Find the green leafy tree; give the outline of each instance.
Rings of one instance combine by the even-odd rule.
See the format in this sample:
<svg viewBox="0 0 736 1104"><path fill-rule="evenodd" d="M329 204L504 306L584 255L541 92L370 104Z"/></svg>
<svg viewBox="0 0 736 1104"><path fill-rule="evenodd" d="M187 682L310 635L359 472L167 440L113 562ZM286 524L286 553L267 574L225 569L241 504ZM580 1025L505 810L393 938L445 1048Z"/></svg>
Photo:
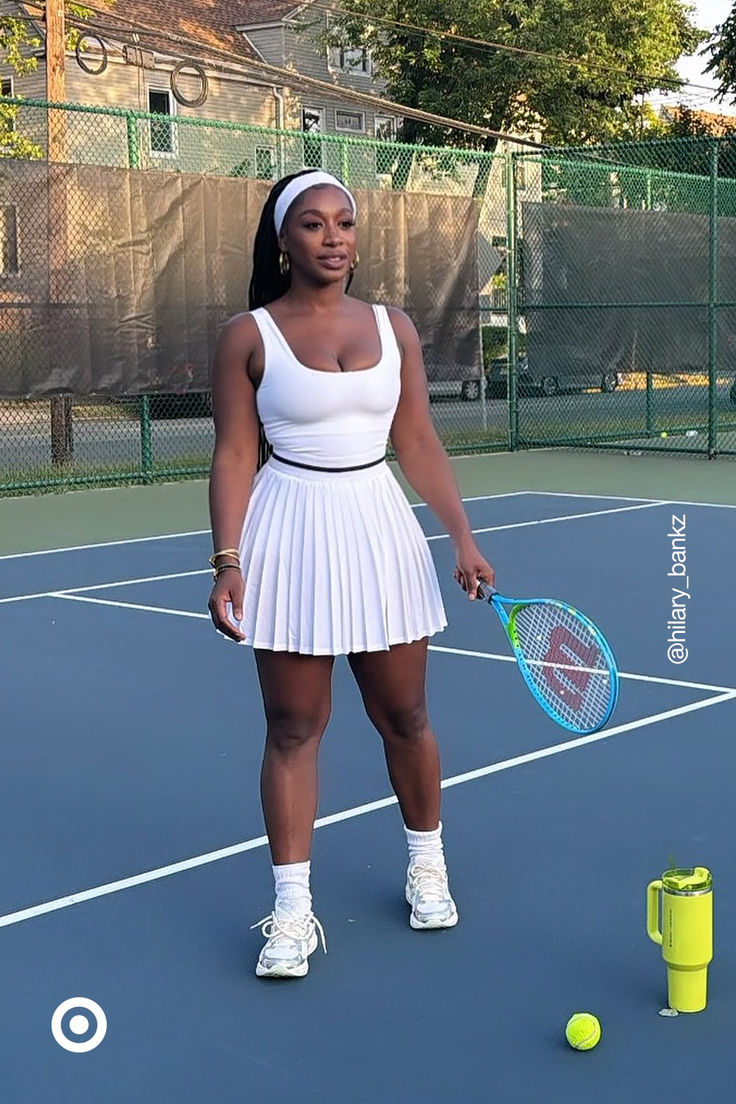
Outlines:
<svg viewBox="0 0 736 1104"><path fill-rule="evenodd" d="M11 66L18 76L23 77L35 71L38 66L37 50L43 45L34 26L28 20L6 15L0 17L0 60ZM0 157L8 157L30 159L40 159L45 156L42 147L30 140L17 129L19 105L0 102ZM66 3L65 8L67 14L78 20L87 20L94 14L92 10L76 3ZM69 27L67 34L67 47L72 49L76 47L81 33L77 27Z"/></svg>
<svg viewBox="0 0 736 1104"><path fill-rule="evenodd" d="M710 59L705 71L712 73L719 82L719 92L723 98L736 96L736 3L723 24L717 26L705 53L710 54Z"/></svg>
<svg viewBox="0 0 736 1104"><path fill-rule="evenodd" d="M368 47L392 98L403 104L498 130L538 126L546 143L573 144L639 137L654 116L643 98L654 89L670 90L679 84L675 64L681 55L694 52L706 36L690 20L691 7L682 0L581 0L389 0L350 0L350 14L332 17L323 41L333 45ZM494 142L442 127L406 120L401 137L408 141L493 148ZM466 43L445 33L498 43L503 49ZM401 23L428 28L437 33L423 33Z"/></svg>

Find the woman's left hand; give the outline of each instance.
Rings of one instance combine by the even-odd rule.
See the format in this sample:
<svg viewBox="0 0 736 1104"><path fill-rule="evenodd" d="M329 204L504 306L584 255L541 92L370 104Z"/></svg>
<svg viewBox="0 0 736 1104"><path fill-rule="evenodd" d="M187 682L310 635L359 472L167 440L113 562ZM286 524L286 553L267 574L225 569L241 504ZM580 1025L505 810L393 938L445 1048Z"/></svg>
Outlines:
<svg viewBox="0 0 736 1104"><path fill-rule="evenodd" d="M477 596L477 587L480 580L493 587L495 583L495 571L493 567L483 556L473 540L465 544L456 546L456 557L457 563L453 574L455 579L467 594L469 599L474 600Z"/></svg>

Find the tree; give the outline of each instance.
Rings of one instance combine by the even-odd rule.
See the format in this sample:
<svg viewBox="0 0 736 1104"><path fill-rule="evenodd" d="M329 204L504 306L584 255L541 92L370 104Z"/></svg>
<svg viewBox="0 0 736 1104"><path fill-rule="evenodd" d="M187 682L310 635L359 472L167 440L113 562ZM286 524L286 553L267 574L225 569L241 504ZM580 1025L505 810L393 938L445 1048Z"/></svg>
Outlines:
<svg viewBox="0 0 736 1104"><path fill-rule="evenodd" d="M0 16L0 58L12 67L18 76L23 77L35 71L38 65L37 50L43 45L33 25L28 19L8 15ZM44 157L44 150L17 130L18 105L0 103L0 157L40 159ZM95 13L80 4L67 2L65 6L66 12L77 20L87 20ZM81 33L75 26L67 32L67 48L75 49Z"/></svg>
<svg viewBox="0 0 736 1104"><path fill-rule="evenodd" d="M736 3L722 25L717 26L705 53L709 53L711 57L705 71L713 74L719 82L719 93L722 98L736 96Z"/></svg>
<svg viewBox="0 0 736 1104"><path fill-rule="evenodd" d="M332 16L324 41L334 45L368 47L387 86L388 96L403 104L502 131L538 124L547 143L572 144L640 137L642 126L652 115L643 97L655 89L669 90L679 84L675 64L681 55L694 52L705 36L690 20L690 6L682 0L581 0L390 0L350 0L350 15ZM494 143L455 130L406 120L401 136L404 140L492 148ZM504 49L478 45L447 37L447 33L494 42ZM431 29L423 32L401 23Z"/></svg>

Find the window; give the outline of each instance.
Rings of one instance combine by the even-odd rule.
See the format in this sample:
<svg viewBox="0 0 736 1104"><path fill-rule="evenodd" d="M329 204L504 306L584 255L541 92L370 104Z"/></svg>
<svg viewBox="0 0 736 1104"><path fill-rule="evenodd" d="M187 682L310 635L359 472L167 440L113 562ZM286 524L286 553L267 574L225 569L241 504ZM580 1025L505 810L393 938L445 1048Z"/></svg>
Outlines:
<svg viewBox="0 0 736 1104"><path fill-rule="evenodd" d="M361 133L365 131L365 117L363 113L359 112L354 112L337 109L335 115L335 124L336 130Z"/></svg>
<svg viewBox="0 0 736 1104"><path fill-rule="evenodd" d="M148 108L150 113L162 116L161 120L151 120L149 124L150 128L150 151L153 156L174 156L176 152L176 140L175 125L171 119L175 112L175 101L168 90L148 89Z"/></svg>
<svg viewBox="0 0 736 1104"><path fill-rule="evenodd" d="M17 208L13 205L0 205L0 275L5 276L18 275L19 271Z"/></svg>
<svg viewBox="0 0 736 1104"><path fill-rule="evenodd" d="M268 147L260 147L255 149L255 176L259 179L273 179L275 174L275 161L273 148Z"/></svg>
<svg viewBox="0 0 736 1104"><path fill-rule="evenodd" d="M15 130L15 114L17 109L14 107L5 107L0 123L1 129L7 133L11 132ZM0 79L0 95L4 97L13 97L14 93L12 76Z"/></svg>
<svg viewBox="0 0 736 1104"><path fill-rule="evenodd" d="M329 48L328 59L329 68L351 73L359 73L370 75L371 71L371 60L369 52L366 47L334 46Z"/></svg>
<svg viewBox="0 0 736 1104"><path fill-rule="evenodd" d="M318 136L324 129L324 109L304 106L302 110L302 129L305 133L303 141L303 164L305 168L322 168L323 143Z"/></svg>
<svg viewBox="0 0 736 1104"><path fill-rule="evenodd" d="M393 117L376 115L374 119L374 124L375 138L384 141L391 141L395 140L396 134L396 121Z"/></svg>

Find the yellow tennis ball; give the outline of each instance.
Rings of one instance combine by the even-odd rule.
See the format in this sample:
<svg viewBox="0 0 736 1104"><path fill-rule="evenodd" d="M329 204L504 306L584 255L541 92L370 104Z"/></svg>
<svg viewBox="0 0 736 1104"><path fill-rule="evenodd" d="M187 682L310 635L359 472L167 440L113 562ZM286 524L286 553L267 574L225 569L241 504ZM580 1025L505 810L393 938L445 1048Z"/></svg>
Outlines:
<svg viewBox="0 0 736 1104"><path fill-rule="evenodd" d="M668 433L666 431L662 431L660 435L661 438L666 438L668 437Z"/></svg>
<svg viewBox="0 0 736 1104"><path fill-rule="evenodd" d="M568 1043L576 1050L589 1050L595 1047L600 1040L602 1031L600 1023L596 1016L588 1012L584 1013L575 1013L568 1021L565 1032Z"/></svg>

